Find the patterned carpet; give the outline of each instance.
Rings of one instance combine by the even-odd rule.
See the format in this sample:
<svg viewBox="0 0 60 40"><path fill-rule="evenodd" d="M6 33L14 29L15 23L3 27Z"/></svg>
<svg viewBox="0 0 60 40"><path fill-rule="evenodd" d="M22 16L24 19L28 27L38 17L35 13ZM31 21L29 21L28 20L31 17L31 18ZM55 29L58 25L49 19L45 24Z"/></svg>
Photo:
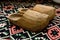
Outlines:
<svg viewBox="0 0 60 40"><path fill-rule="evenodd" d="M41 4L52 6L56 8L56 14L55 18L51 21L50 22L48 26L40 32L39 33L31 32L27 30L21 29L23 28L20 28L17 26L13 24L8 20L7 16L8 16L13 13L17 13L19 11L17 9L21 7L26 8L32 7L36 4L34 3L27 3L29 4L25 3L21 3L17 2L19 3L15 2L0 2L0 39L1 40L1 38L4 38L2 40L60 40L60 5L58 4L50 3L46 4L48 3L43 3Z"/></svg>

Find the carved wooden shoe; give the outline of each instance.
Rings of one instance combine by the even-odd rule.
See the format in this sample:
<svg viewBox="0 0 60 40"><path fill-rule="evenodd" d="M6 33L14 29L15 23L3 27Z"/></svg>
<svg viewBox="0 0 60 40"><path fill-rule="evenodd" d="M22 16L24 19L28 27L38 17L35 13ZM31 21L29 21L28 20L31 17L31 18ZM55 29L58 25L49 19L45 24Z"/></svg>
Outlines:
<svg viewBox="0 0 60 40"><path fill-rule="evenodd" d="M21 17L20 13L18 14L13 14L8 17L13 24L18 25L18 26L23 28L24 29L34 32L36 32L40 31L46 27L48 25L49 21L49 15L45 14L42 14L38 12L28 9L25 13L24 11L24 13Z"/></svg>
<svg viewBox="0 0 60 40"><path fill-rule="evenodd" d="M34 9L32 10L42 13L50 15L49 16L49 20L52 20L55 16L55 12L56 14L55 9L56 8L52 7L39 4L38 4L32 8Z"/></svg>

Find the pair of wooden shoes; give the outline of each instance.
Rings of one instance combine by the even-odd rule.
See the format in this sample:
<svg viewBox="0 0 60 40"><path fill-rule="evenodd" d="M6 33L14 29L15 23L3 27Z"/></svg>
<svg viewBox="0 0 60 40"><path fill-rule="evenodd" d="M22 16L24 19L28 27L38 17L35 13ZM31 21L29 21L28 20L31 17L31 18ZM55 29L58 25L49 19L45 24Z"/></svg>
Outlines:
<svg viewBox="0 0 60 40"><path fill-rule="evenodd" d="M55 15L55 8L53 7L42 5L38 4L34 7L33 7L32 11L31 9L19 8L18 11L19 9L19 13L15 14L12 14L8 17L10 21L14 24L20 26L18 27L22 27L22 28L33 32L37 32L42 30L43 29L48 25L49 21L53 19Z"/></svg>

